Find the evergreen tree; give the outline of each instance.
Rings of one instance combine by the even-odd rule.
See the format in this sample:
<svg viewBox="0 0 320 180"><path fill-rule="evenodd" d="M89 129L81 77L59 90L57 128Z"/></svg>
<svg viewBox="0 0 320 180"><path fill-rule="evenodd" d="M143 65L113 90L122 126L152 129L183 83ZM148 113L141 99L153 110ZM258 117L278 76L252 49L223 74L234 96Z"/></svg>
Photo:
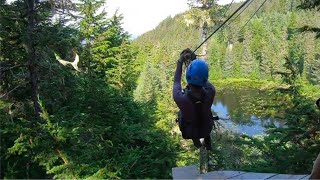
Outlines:
<svg viewBox="0 0 320 180"><path fill-rule="evenodd" d="M220 12L222 8L218 5L216 0L188 0L188 5L190 6L191 10L191 11L184 16L187 24L195 24L195 26L201 28L202 40L203 41L207 38L209 34L209 30L215 25L219 24L219 23L223 17L220 16L222 16ZM208 50L208 46L207 42L205 42L202 48L202 52L203 58L207 60L208 59L207 54Z"/></svg>

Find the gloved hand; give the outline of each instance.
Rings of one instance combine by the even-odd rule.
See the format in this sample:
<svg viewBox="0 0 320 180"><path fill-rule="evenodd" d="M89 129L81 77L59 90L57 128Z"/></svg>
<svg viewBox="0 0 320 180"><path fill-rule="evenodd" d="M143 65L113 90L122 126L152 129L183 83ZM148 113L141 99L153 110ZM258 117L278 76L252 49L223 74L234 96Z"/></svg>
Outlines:
<svg viewBox="0 0 320 180"><path fill-rule="evenodd" d="M185 61L189 60L194 61L192 60L196 59L196 57L195 53L194 53L188 48L186 49L185 49L180 53L180 57L179 61L185 62Z"/></svg>

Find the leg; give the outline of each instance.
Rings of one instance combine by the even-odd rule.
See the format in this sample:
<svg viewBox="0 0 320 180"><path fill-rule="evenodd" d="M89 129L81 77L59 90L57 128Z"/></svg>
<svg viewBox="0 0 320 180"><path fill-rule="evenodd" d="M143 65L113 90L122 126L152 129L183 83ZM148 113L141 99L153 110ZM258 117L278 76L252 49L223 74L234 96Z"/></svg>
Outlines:
<svg viewBox="0 0 320 180"><path fill-rule="evenodd" d="M207 150L212 150L211 141L210 133L208 136L204 138L205 145Z"/></svg>
<svg viewBox="0 0 320 180"><path fill-rule="evenodd" d="M198 148L202 147L201 146L201 144L200 139L192 139L194 145Z"/></svg>

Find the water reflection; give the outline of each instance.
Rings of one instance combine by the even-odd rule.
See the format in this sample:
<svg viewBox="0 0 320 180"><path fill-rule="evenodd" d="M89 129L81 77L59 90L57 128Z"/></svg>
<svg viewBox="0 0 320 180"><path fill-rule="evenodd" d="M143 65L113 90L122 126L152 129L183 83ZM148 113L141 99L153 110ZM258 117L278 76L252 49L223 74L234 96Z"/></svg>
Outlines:
<svg viewBox="0 0 320 180"><path fill-rule="evenodd" d="M266 129L265 127L270 125L274 125L277 127L283 126L283 123L280 122L273 118L269 117L265 114L266 115L261 115L253 114L252 111L248 112L248 109L256 108L257 104L254 103L257 97L262 95L259 90L249 89L229 89L218 93L212 106L212 111L222 119L218 121L223 125L223 127L234 132L251 136L262 134L264 134Z"/></svg>

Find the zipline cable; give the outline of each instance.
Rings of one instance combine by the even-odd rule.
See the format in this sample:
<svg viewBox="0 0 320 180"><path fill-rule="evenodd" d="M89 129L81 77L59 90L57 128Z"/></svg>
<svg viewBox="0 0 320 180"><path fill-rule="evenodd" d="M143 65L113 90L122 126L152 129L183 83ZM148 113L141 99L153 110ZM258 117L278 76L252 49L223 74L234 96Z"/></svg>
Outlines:
<svg viewBox="0 0 320 180"><path fill-rule="evenodd" d="M232 0L228 6L227 7L225 11L224 12L222 17L225 17L227 13L230 9L232 5L235 0ZM200 56L202 55L198 55L196 56Z"/></svg>
<svg viewBox="0 0 320 180"><path fill-rule="evenodd" d="M222 27L238 12L251 0L246 0L238 9L223 22L219 27L204 40L193 52L194 53L210 38Z"/></svg>
<svg viewBox="0 0 320 180"><path fill-rule="evenodd" d="M207 37L193 52L194 53L210 38L230 20L233 16L237 13L245 6L246 6L236 17L236 18L251 4L253 0L250 1L251 0L247 0L230 15L218 28L214 30L214 32L210 34L211 35ZM232 4L235 1L233 0L232 1L227 9L224 14L226 14L227 11L231 8ZM174 63L167 65L166 67L176 64ZM234 17L233 21L235 19ZM230 24L229 22L228 26ZM249 2L249 5L248 3Z"/></svg>
<svg viewBox="0 0 320 180"><path fill-rule="evenodd" d="M234 18L226 25L228 26L236 20L234 19L236 19L249 7L254 0L251 0L247 5L247 6L243 8L241 12Z"/></svg>
<svg viewBox="0 0 320 180"><path fill-rule="evenodd" d="M253 15L252 13L252 15L249 19L241 28L239 32L241 32L243 29L251 20L257 13L262 7L266 2L268 0L264 0L264 1L254 13Z"/></svg>
<svg viewBox="0 0 320 180"><path fill-rule="evenodd" d="M224 17L226 14L230 9L234 1L235 0L232 0L230 4L228 6L226 10L223 15Z"/></svg>

